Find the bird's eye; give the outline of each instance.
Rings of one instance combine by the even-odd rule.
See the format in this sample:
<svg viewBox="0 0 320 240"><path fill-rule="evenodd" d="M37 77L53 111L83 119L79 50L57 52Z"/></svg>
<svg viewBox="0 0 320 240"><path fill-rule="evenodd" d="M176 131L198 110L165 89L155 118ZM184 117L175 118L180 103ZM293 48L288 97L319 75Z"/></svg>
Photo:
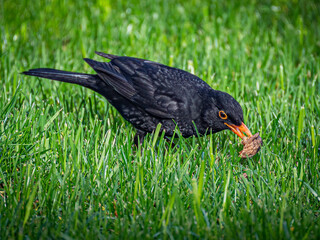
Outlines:
<svg viewBox="0 0 320 240"><path fill-rule="evenodd" d="M224 120L227 119L227 114L223 111L219 111L219 117Z"/></svg>

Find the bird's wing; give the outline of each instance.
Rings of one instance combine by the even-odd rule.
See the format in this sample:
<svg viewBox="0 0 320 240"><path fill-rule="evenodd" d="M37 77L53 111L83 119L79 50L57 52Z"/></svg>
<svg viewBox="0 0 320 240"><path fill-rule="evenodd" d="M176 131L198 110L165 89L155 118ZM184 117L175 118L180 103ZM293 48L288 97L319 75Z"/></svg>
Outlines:
<svg viewBox="0 0 320 240"><path fill-rule="evenodd" d="M201 112L201 108L203 104L200 90L209 86L199 78L189 73L179 69L169 67L155 62L129 57L115 57L108 63L104 63L94 61L89 59L85 59L104 81L110 85L119 93L150 114L162 118L179 118L192 121L198 117Z"/></svg>

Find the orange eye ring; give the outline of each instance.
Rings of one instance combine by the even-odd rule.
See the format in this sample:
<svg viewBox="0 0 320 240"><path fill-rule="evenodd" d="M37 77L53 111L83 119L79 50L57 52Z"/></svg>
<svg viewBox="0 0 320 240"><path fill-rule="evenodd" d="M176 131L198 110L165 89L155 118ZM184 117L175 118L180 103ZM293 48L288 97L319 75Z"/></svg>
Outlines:
<svg viewBox="0 0 320 240"><path fill-rule="evenodd" d="M220 110L222 111L219 111L219 117L224 120L227 119L227 115L224 111Z"/></svg>

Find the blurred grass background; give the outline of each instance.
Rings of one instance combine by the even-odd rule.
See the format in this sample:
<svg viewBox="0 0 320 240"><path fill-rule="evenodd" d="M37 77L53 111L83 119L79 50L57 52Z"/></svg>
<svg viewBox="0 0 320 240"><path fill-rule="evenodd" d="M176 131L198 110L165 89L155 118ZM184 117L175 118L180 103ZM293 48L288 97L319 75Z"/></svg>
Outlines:
<svg viewBox="0 0 320 240"><path fill-rule="evenodd" d="M319 239L320 186L319 182L320 114L320 83L319 79L320 61L320 7L318 1L255 0L233 1L110 1L106 0L88 1L62 0L12 1L0 0L0 85L0 239L59 238L63 239L110 238L124 238L191 239L195 238L212 239ZM249 160L241 160L238 156L241 147L236 136L228 131L200 138L176 139L178 148L171 148L160 135L149 135L144 143L142 153L132 146L134 130L101 96L78 86L23 76L18 73L31 68L45 67L82 72L93 72L81 58L86 57L103 60L94 54L95 50L115 54L144 58L193 72L210 84L213 88L228 92L238 100L244 109L246 125L254 132L259 132L264 140L264 146L260 154Z"/></svg>

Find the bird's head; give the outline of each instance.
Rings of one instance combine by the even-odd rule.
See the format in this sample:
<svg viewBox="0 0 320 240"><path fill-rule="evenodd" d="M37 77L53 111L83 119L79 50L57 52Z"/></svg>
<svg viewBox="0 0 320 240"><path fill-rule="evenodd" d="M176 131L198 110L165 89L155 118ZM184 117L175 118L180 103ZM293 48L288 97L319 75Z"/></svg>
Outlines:
<svg viewBox="0 0 320 240"><path fill-rule="evenodd" d="M204 119L215 132L221 131L227 129L229 129L241 138L247 135L247 137L251 137L252 135L250 131L247 127L243 122L243 111L240 105L232 96L227 93L219 91L214 90L214 91L210 93L210 101L208 106L205 111Z"/></svg>

